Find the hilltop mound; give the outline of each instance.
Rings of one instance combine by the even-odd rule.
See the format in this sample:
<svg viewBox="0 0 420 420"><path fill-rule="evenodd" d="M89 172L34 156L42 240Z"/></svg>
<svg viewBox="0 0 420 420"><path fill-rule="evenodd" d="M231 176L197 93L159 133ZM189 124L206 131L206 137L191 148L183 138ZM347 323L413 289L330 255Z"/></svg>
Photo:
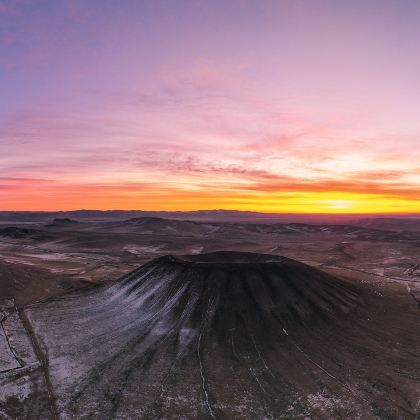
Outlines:
<svg viewBox="0 0 420 420"><path fill-rule="evenodd" d="M79 222L78 221L68 218L55 218L51 223L46 225L48 227L61 227L70 226L75 224Z"/></svg>
<svg viewBox="0 0 420 420"><path fill-rule="evenodd" d="M205 224L187 220L175 220L156 217L139 217L122 221L107 223L105 228L109 231L118 232L127 232L138 231L144 234L155 234L164 235L171 234L183 236L187 236L193 234L205 234L209 229L208 225Z"/></svg>
<svg viewBox="0 0 420 420"><path fill-rule="evenodd" d="M18 227L14 226L9 226L11 227L1 228L0 231L0 236L7 237L15 239L19 239L24 238L31 237L42 234L42 231L37 229L27 228Z"/></svg>
<svg viewBox="0 0 420 420"><path fill-rule="evenodd" d="M407 353L403 361L386 360L386 336L380 333L384 321L382 309L376 319L371 305L368 313L362 301L362 292L340 279L291 259L269 255L233 252L216 253L180 257L166 256L151 261L113 284L85 289L62 298L28 307L25 311L48 363L49 375L56 399L56 410L66 418L288 418L309 416L315 418L386 417L393 413L410 417L414 410L406 401L414 401L412 382L406 387L400 376L398 391L391 390L396 380L390 372L390 366L401 372L415 361L415 352Z"/></svg>

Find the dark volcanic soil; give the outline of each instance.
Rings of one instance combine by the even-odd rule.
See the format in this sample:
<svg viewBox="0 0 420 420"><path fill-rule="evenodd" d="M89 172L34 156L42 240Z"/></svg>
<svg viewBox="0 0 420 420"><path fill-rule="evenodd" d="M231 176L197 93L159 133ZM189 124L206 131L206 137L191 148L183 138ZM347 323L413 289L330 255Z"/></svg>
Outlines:
<svg viewBox="0 0 420 420"><path fill-rule="evenodd" d="M420 349L419 312L415 305L407 304L407 296L374 295L369 291L304 264L280 256L245 253L218 252L210 254L180 257L166 256L152 261L112 284L96 286L25 309L35 343L44 360L51 403L59 417L75 419L190 418L275 418L414 419L419 410Z"/></svg>

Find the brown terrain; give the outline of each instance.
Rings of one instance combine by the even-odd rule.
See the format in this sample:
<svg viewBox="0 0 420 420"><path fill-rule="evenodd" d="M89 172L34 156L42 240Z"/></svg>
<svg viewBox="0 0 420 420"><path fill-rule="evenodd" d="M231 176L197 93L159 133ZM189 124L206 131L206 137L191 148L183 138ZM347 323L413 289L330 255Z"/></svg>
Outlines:
<svg viewBox="0 0 420 420"><path fill-rule="evenodd" d="M194 213L187 221L188 214L158 215L124 218L125 214L79 213L66 214L0 214L0 418L77 418L212 418L417 419L420 412L420 219L379 218L296 220L296 218L275 220L249 214Z"/></svg>

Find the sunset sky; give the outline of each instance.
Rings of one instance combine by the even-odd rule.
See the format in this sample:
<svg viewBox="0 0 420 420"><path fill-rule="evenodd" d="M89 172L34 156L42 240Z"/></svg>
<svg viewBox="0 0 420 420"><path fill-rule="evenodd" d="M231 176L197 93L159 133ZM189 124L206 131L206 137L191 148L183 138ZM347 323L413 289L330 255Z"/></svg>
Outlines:
<svg viewBox="0 0 420 420"><path fill-rule="evenodd" d="M357 213L420 212L420 2L416 0L222 0L169 1L89 0L0 0L0 210L142 209L153 210L235 209L274 212Z"/></svg>

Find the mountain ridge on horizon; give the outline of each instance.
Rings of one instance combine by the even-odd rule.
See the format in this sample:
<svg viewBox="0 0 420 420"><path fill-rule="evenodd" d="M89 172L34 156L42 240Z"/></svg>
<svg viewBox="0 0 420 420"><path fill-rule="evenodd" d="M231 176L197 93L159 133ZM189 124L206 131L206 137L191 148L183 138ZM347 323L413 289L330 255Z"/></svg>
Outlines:
<svg viewBox="0 0 420 420"><path fill-rule="evenodd" d="M166 219L206 221L223 221L252 222L260 221L269 222L322 222L329 221L332 223L358 221L369 219L416 220L420 219L420 214L416 213L379 213L377 214L367 213L267 213L254 211L217 209L213 210L195 210L187 211L177 210L173 211L145 210L112 210L81 209L77 210L42 211L22 210L0 210L0 222L37 222L48 221L58 218L67 217L82 220L122 220L141 217L158 217Z"/></svg>

